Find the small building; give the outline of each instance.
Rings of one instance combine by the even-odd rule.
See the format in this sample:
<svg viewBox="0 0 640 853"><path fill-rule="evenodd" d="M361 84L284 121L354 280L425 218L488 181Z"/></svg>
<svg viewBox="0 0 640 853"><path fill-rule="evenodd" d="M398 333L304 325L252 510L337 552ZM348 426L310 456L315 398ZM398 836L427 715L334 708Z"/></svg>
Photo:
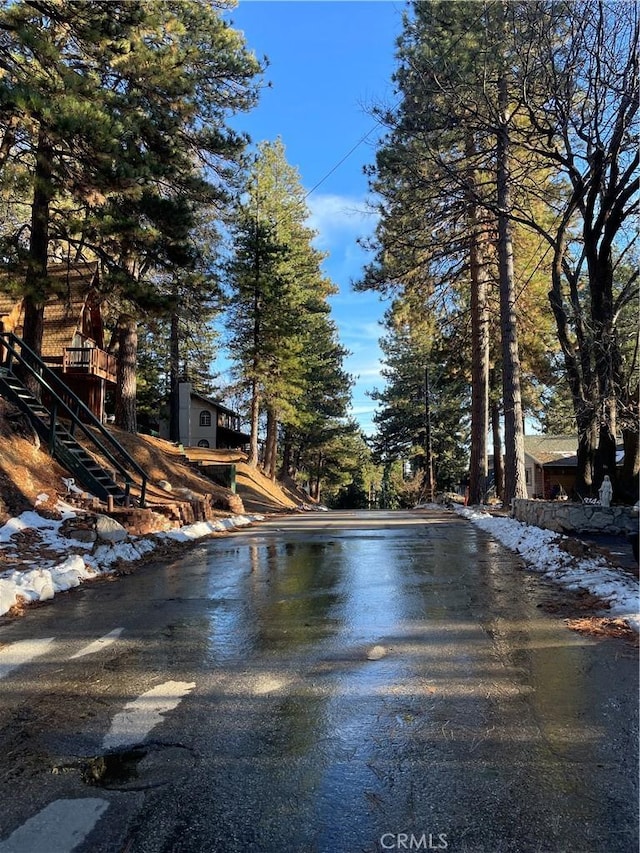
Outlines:
<svg viewBox="0 0 640 853"><path fill-rule="evenodd" d="M240 415L216 401L194 392L190 382L179 382L179 423L180 443L185 447L199 447L217 449L228 449L245 448L251 437L240 430ZM161 419L159 433L162 438L169 439L169 422L165 419Z"/></svg>
<svg viewBox="0 0 640 853"><path fill-rule="evenodd" d="M553 489L560 487L569 495L574 487L577 468L577 450L578 440L576 435L545 435L525 435L524 440L526 485L528 498L550 499Z"/></svg>
<svg viewBox="0 0 640 853"><path fill-rule="evenodd" d="M574 492L578 463L577 454L578 440L577 436L553 435L529 435L524 437L526 483L528 497L548 500L556 496L556 492L561 488L568 496ZM622 445L619 445L617 453L617 465L621 464L624 455Z"/></svg>
<svg viewBox="0 0 640 853"><path fill-rule="evenodd" d="M117 359L105 350L104 301L98 292L99 276L97 263L51 265L48 272L52 293L45 304L41 358L87 406L98 419L103 420L106 393L109 388L115 387L117 375ZM24 299L12 293L10 279L0 278L0 331L12 332L19 337L23 336L24 314Z"/></svg>

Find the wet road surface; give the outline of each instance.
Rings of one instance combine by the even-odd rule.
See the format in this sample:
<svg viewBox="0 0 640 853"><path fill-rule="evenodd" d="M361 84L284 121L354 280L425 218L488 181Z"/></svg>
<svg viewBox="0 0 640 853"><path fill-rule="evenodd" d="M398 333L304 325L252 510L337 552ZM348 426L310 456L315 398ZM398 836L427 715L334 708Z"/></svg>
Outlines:
<svg viewBox="0 0 640 853"><path fill-rule="evenodd" d="M194 851L249 851L256 853L366 853L385 850L415 850L624 853L638 850L637 815L638 652L622 640L596 640L574 633L542 607L551 587L522 570L517 558L464 520L447 512L333 513L281 518L195 548L168 565L145 566L119 581L87 586L20 620L0 623L0 852L188 853ZM47 641L30 662L2 668L3 658L26 641Z"/></svg>

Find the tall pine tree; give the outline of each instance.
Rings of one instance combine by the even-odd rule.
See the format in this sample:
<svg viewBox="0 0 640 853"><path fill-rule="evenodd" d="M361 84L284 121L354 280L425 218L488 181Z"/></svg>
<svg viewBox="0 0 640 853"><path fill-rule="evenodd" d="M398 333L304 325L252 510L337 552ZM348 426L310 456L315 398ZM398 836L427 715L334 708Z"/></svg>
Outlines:
<svg viewBox="0 0 640 853"><path fill-rule="evenodd" d="M167 304L153 283L158 269L192 265L189 236L201 204L222 204L230 166L242 150L245 140L225 125L229 115L254 104L257 61L246 49L241 35L230 28L217 10L195 0L65 3L5 3L0 11L0 48L3 58L3 77L0 92L0 178L20 175L20 192L9 198L12 207L2 232L3 252L25 297L25 339L37 353L40 348L43 306L50 292L46 266L50 260L99 259L110 272L110 285L137 307L152 311Z"/></svg>
<svg viewBox="0 0 640 853"><path fill-rule="evenodd" d="M336 289L321 271L322 254L311 245L315 234L305 223L308 216L304 191L297 171L287 163L282 142L259 144L255 159L248 173L234 228L235 252L227 268L230 286L229 330L231 355L236 364L237 375L250 389L251 444L250 461L255 465L258 460L258 435L261 411L265 413L267 421L264 466L269 477L276 476L280 428L293 429L301 424L302 401L311 380L306 366L316 344L317 318L329 314L328 297Z"/></svg>

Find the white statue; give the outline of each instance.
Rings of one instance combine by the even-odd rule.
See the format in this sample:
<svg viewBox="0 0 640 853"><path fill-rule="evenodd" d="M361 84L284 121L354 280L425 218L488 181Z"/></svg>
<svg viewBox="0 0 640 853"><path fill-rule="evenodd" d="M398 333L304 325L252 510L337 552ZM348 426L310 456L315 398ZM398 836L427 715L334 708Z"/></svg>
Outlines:
<svg viewBox="0 0 640 853"><path fill-rule="evenodd" d="M612 485L609 476L605 474L603 481L599 490L599 494L600 502L603 507L609 507L611 502L612 494Z"/></svg>

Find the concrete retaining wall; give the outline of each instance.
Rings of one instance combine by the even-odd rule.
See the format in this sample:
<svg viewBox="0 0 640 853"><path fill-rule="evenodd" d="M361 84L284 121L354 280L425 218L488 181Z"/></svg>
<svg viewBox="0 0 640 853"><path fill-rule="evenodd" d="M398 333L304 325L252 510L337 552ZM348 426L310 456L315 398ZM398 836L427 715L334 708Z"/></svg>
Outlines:
<svg viewBox="0 0 640 853"><path fill-rule="evenodd" d="M626 534L638 531L638 515L632 507L620 506L605 507L593 505L559 501L548 501L521 499L515 499L513 512L514 518L529 524L561 533L569 533L574 531L619 534Z"/></svg>

